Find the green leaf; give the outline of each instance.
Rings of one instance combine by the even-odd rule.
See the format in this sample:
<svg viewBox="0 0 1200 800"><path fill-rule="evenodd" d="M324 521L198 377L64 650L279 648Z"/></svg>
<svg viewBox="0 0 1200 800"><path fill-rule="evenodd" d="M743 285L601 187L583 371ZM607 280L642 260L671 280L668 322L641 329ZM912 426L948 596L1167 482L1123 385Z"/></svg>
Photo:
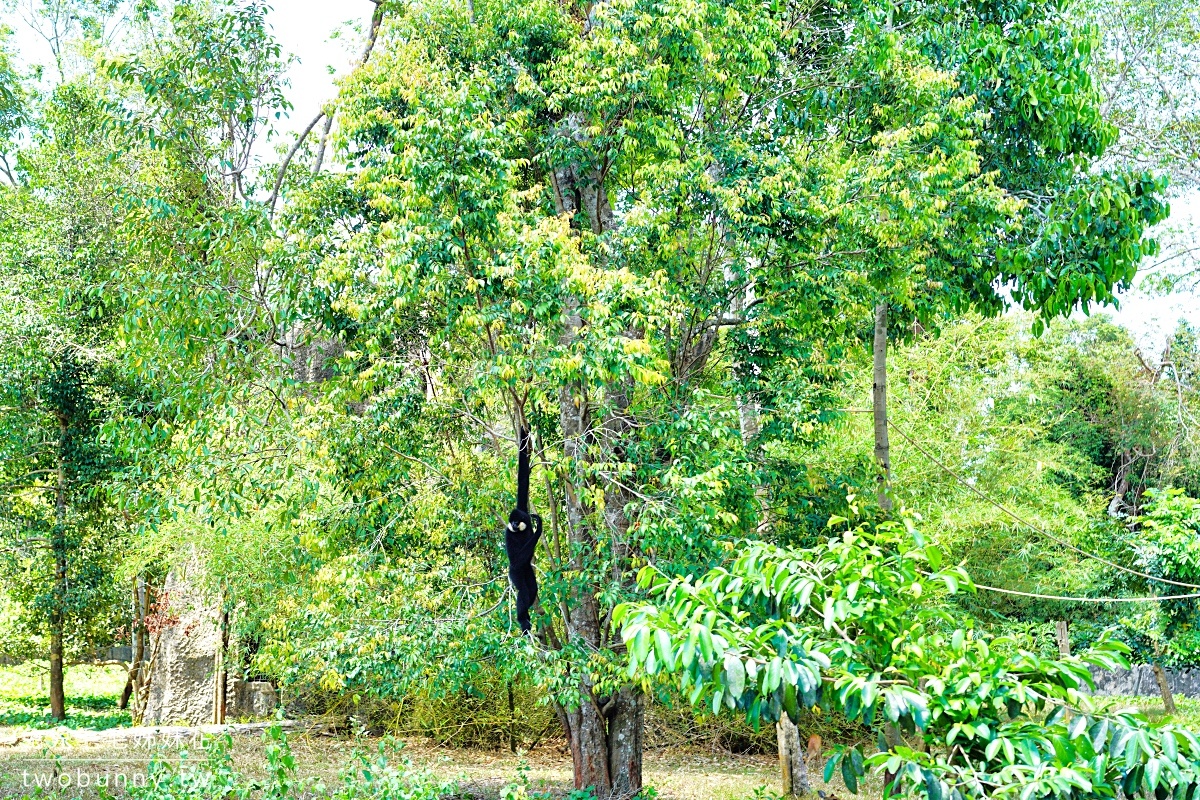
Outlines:
<svg viewBox="0 0 1200 800"><path fill-rule="evenodd" d="M736 699L741 697L745 690L746 674L742 660L734 654L727 652L724 662L726 677L726 686L731 696Z"/></svg>
<svg viewBox="0 0 1200 800"><path fill-rule="evenodd" d="M844 758L841 763L841 775L848 790L853 794L857 794L858 786L858 776L856 775L850 760Z"/></svg>
<svg viewBox="0 0 1200 800"><path fill-rule="evenodd" d="M1145 774L1151 788L1158 787L1162 768L1158 758L1149 758L1145 765Z"/></svg>
<svg viewBox="0 0 1200 800"><path fill-rule="evenodd" d="M933 545L926 546L924 551L928 562L933 570L935 571L939 570L942 562L942 555L939 549Z"/></svg>
<svg viewBox="0 0 1200 800"><path fill-rule="evenodd" d="M842 753L837 751L828 758L823 773L823 779L826 783L830 782L842 759Z"/></svg>
<svg viewBox="0 0 1200 800"><path fill-rule="evenodd" d="M670 670L674 662L674 656L671 637L666 631L660 628L654 631L654 637L655 647L659 660L665 670Z"/></svg>
<svg viewBox="0 0 1200 800"><path fill-rule="evenodd" d="M1163 752L1166 757L1172 761L1177 761L1179 757L1179 753L1175 735L1169 731L1165 731L1162 735L1162 739L1161 743Z"/></svg>

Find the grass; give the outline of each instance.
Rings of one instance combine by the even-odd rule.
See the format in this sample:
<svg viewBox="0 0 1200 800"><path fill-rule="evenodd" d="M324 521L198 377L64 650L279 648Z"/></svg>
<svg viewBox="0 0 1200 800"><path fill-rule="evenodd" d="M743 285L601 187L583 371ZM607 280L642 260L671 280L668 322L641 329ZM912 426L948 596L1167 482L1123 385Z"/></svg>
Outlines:
<svg viewBox="0 0 1200 800"><path fill-rule="evenodd" d="M127 725L131 722L129 713L117 709L117 700L125 681L125 671L118 666L79 665L67 668L64 678L68 720L61 723L50 716L48 690L48 666L46 662L28 662L17 666L0 667L0 728L50 729L62 726L71 729L103 730Z"/></svg>
<svg viewBox="0 0 1200 800"><path fill-rule="evenodd" d="M49 747L43 744L18 747L0 754L0 797L101 798L96 788L97 776L125 776L126 784L144 779L152 758L179 764L179 749L142 743L72 745L64 741ZM572 789L572 768L568 751L552 744L518 756L508 752L438 747L421 738L409 741L393 764L411 762L408 772L428 774L438 782L455 782L459 788L456 797L496 800L513 784L524 784L527 800L568 798ZM748 800L762 787L777 790L777 762L774 756L751 756L688 749L646 752L644 767L645 780L662 800ZM326 794L304 793L310 797L326 797L341 784L341 771L353 761L356 747L375 752L380 740L289 734L289 753L295 760L297 782L309 784L318 780L327 787ZM271 768L265 755L271 745L257 735L233 736L232 765L240 776L239 786L261 785L271 779ZM36 792L36 776L65 776L74 783L55 792ZM205 757L197 741L187 746L187 763L203 762ZM80 775L92 786L79 788Z"/></svg>
<svg viewBox="0 0 1200 800"><path fill-rule="evenodd" d="M1154 696L1119 696L1103 698L1114 702L1113 708L1126 708L1133 707L1138 709L1154 722L1172 722L1189 728L1194 731L1200 730L1200 698L1191 698L1175 694L1174 699L1177 708L1176 715L1166 715L1161 698Z"/></svg>
<svg viewBox="0 0 1200 800"><path fill-rule="evenodd" d="M118 775L128 780L144 777L153 758L178 764L182 750L176 745L137 743L77 744L68 735L0 748L0 798L97 798L127 795L123 790L112 791ZM518 756L505 751L438 747L423 737L412 737L402 753L414 770L427 772L439 780L456 781L461 788L461 797L498 798L509 785L524 783L529 797L564 798L571 794L572 770L569 752L558 742L549 742L530 753ZM774 788L777 780L775 756L735 754L686 746L647 751L645 759L645 780L665 800L738 800L751 797L762 787ZM129 724L129 714L115 709L126 676L119 667L76 666L67 671L68 728L100 730ZM48 715L48 666L43 662L0 668L0 728L47 729L61 726ZM354 748L365 744L345 737L288 736L299 779L323 781L327 787L339 785L339 773L350 762ZM255 735L233 737L233 764L249 782L261 782L271 777L263 756L272 746ZM185 747L192 763L203 756L196 741ZM37 789L37 778L74 781ZM102 775L110 785L102 790L96 785ZM367 747L375 747L378 740L367 740Z"/></svg>

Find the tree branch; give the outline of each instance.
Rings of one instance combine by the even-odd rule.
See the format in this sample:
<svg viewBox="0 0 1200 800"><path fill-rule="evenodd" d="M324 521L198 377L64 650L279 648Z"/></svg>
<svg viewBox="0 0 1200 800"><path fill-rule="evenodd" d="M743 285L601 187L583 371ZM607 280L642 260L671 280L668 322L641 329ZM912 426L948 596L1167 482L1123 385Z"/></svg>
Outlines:
<svg viewBox="0 0 1200 800"><path fill-rule="evenodd" d="M280 168L271 194L268 201L269 216L273 219L276 206L287 170L299 149L322 118L327 118L320 142L313 175L319 173L323 163L327 140L333 124L334 111L323 108L304 130L287 154ZM367 64L375 46L384 15L384 0L371 0L376 5L373 13L367 43L356 67L361 67Z"/></svg>
<svg viewBox="0 0 1200 800"><path fill-rule="evenodd" d="M277 175L272 192L268 200L269 215L273 220L275 208L288 167L301 146L320 120L327 115L324 108L307 126L287 153Z"/></svg>

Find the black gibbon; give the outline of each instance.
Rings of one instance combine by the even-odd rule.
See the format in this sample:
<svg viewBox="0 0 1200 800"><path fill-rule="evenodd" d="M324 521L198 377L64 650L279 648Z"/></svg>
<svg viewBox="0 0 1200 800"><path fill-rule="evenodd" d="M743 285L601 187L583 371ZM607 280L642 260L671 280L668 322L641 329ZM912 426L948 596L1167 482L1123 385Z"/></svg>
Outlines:
<svg viewBox="0 0 1200 800"><path fill-rule="evenodd" d="M510 513L505 531L505 545L509 561L509 576L517 597L517 617L522 633L531 631L530 610L537 600L538 587L532 560L542 532L542 519L529 511L529 486L531 454L530 431L523 427L518 431L519 460L517 505Z"/></svg>

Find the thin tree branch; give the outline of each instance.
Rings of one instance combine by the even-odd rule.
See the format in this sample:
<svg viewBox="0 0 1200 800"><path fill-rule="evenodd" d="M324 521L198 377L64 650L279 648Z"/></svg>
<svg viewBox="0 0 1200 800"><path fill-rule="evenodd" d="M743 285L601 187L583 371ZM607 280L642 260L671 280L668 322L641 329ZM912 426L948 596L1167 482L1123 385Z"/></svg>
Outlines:
<svg viewBox="0 0 1200 800"><path fill-rule="evenodd" d="M324 108L307 126L287 153L279 169L272 192L268 200L269 216L273 219L276 205L288 167L301 146L320 120L326 116Z"/></svg>
<svg viewBox="0 0 1200 800"><path fill-rule="evenodd" d="M322 166L328 138L333 124L335 110L323 108L304 130L287 154L280 168L271 194L268 201L270 218L273 219L276 205L280 194L286 173L295 155L322 118L327 119L320 141L313 175L318 174ZM376 5L373 13L367 43L356 67L361 67L367 64L375 46L384 15L384 0L371 0Z"/></svg>

